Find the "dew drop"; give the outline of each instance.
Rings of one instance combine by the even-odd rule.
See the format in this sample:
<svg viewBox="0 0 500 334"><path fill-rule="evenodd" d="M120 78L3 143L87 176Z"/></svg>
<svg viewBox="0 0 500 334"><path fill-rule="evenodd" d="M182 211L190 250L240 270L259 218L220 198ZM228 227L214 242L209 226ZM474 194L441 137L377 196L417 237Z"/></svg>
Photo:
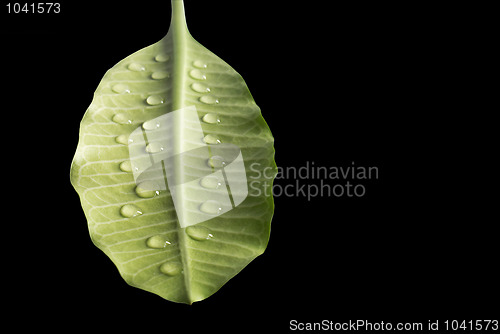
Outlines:
<svg viewBox="0 0 500 334"><path fill-rule="evenodd" d="M208 134L203 139L204 142L208 144L217 144L221 143L220 139L214 135Z"/></svg>
<svg viewBox="0 0 500 334"><path fill-rule="evenodd" d="M132 122L132 121L127 114L123 113L117 113L119 114L115 114L112 119L115 123L122 124L131 124Z"/></svg>
<svg viewBox="0 0 500 334"><path fill-rule="evenodd" d="M147 145L145 149L147 153L157 153L163 151L164 148L160 142L152 142Z"/></svg>
<svg viewBox="0 0 500 334"><path fill-rule="evenodd" d="M182 271L182 266L180 262L165 262L167 263L163 263L160 267L160 271L165 274L169 276L175 276L181 273Z"/></svg>
<svg viewBox="0 0 500 334"><path fill-rule="evenodd" d="M211 167L217 168L221 168L225 166L226 164L225 160L220 156L214 156L208 159L208 165Z"/></svg>
<svg viewBox="0 0 500 334"><path fill-rule="evenodd" d="M164 103L164 98L158 95L150 95L146 100L147 104L152 105L158 105Z"/></svg>
<svg viewBox="0 0 500 334"><path fill-rule="evenodd" d="M157 72L153 72L151 76L152 79L159 80L164 79L169 77L169 72L165 71L155 71Z"/></svg>
<svg viewBox="0 0 500 334"><path fill-rule="evenodd" d="M193 239L199 241L209 240L209 239L213 238L213 235L209 229L205 227L201 226L191 225L193 226L188 226L185 231L188 236Z"/></svg>
<svg viewBox="0 0 500 334"><path fill-rule="evenodd" d="M214 175L208 175L200 180L200 185L205 188L212 189L218 189L222 184L221 180L217 177Z"/></svg>
<svg viewBox="0 0 500 334"><path fill-rule="evenodd" d="M164 236L160 235L156 235L147 239L146 244L148 247L158 249L162 249L168 246L169 245L171 245L171 242Z"/></svg>
<svg viewBox="0 0 500 334"><path fill-rule="evenodd" d="M121 170L125 172L132 172L132 168L130 160L126 160L121 163L119 167L120 169Z"/></svg>
<svg viewBox="0 0 500 334"><path fill-rule="evenodd" d="M200 101L206 104L218 104L219 102L219 100L213 96L211 95L204 95L199 98Z"/></svg>
<svg viewBox="0 0 500 334"><path fill-rule="evenodd" d="M120 214L124 217L129 218L139 216L137 215L142 215L142 212L139 207L136 206L132 204L125 204L127 205L122 206L120 210Z"/></svg>
<svg viewBox="0 0 500 334"><path fill-rule="evenodd" d="M160 194L159 188L160 188L156 182L152 181L145 181L140 183L136 186L135 191L138 196L142 198L151 198Z"/></svg>
<svg viewBox="0 0 500 334"><path fill-rule="evenodd" d="M194 90L196 92L202 93L206 93L210 92L210 88L204 84L196 82L191 85L192 90Z"/></svg>
<svg viewBox="0 0 500 334"><path fill-rule="evenodd" d="M130 93L130 90L128 86L124 84L120 83L112 86L112 90L113 92L121 94L126 93Z"/></svg>
<svg viewBox="0 0 500 334"><path fill-rule="evenodd" d="M206 68L207 68L207 64L204 62L200 60L197 60L193 62L193 66L201 69Z"/></svg>
<svg viewBox="0 0 500 334"><path fill-rule="evenodd" d="M167 54L165 53L161 53L157 55L156 54L155 60L158 62L167 62L170 58L171 57Z"/></svg>
<svg viewBox="0 0 500 334"><path fill-rule="evenodd" d="M209 113L205 115L204 115L202 119L205 123L214 124L216 124L220 122L219 116L213 113Z"/></svg>
<svg viewBox="0 0 500 334"><path fill-rule="evenodd" d="M221 204L218 202L214 200L208 200L200 205L200 211L201 211L208 214L215 215L219 214L222 210Z"/></svg>
<svg viewBox="0 0 500 334"><path fill-rule="evenodd" d="M145 71L146 68L141 64L133 62L128 65L128 69L132 71L138 72L143 71Z"/></svg>
<svg viewBox="0 0 500 334"><path fill-rule="evenodd" d="M133 142L133 140L128 138L128 136L124 134L117 136L115 139L116 142L120 144L127 145L132 142Z"/></svg>
<svg viewBox="0 0 500 334"><path fill-rule="evenodd" d="M142 124L142 128L145 130L154 130L159 128L160 126L160 122L157 120L151 120L147 121Z"/></svg>
<svg viewBox="0 0 500 334"><path fill-rule="evenodd" d="M202 80L206 80L206 75L198 69L194 69L189 72L189 74L193 79Z"/></svg>

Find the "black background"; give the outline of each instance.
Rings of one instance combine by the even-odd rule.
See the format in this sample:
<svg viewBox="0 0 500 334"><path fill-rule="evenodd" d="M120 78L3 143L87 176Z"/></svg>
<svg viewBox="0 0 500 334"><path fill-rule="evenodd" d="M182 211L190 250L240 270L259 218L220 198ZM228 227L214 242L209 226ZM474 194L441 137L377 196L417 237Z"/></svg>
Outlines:
<svg viewBox="0 0 500 334"><path fill-rule="evenodd" d="M62 2L62 12L56 15L8 14L2 1L1 59L4 132L11 130L16 136L7 135L5 170L9 200L5 204L3 219L8 227L4 277L13 299L12 313L29 316L36 325L50 329L56 327L129 329L136 326L148 331L168 331L179 328L215 330L268 329L286 333L291 319L307 322L328 320L423 321L438 319L478 319L498 317L498 236L493 230L499 219L485 212L494 203L480 187L487 182L490 155L481 152L494 136L487 128L488 121L475 111L483 100L470 98L474 87L463 92L463 85L483 81L469 76L483 70L484 63L475 61L478 52L489 56L489 42L480 39L490 28L488 19L480 19L489 10L450 6L353 3L349 5L326 2L185 1L187 21L192 36L242 74L274 136L277 166L304 166L308 160L318 166L378 166L380 179L366 182L367 194L361 198L316 197L309 201L302 197L276 197L269 249L212 296L191 306L172 303L147 292L127 286L110 260L92 244L78 198L69 181L69 169L78 140L79 123L105 71L128 55L161 39L167 33L171 15L169 1ZM21 206L21 210L12 221L5 215ZM469 170L469 164L479 165L480 172Z"/></svg>

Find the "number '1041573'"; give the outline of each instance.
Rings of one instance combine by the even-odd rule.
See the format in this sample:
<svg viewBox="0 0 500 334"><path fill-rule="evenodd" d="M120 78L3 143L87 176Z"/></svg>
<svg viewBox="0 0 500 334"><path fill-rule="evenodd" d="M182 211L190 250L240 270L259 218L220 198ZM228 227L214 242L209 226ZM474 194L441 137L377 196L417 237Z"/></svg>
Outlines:
<svg viewBox="0 0 500 334"><path fill-rule="evenodd" d="M52 13L56 14L61 12L61 7L60 3L29 3L31 4L25 3L9 3L5 5L7 6L9 14L48 14Z"/></svg>

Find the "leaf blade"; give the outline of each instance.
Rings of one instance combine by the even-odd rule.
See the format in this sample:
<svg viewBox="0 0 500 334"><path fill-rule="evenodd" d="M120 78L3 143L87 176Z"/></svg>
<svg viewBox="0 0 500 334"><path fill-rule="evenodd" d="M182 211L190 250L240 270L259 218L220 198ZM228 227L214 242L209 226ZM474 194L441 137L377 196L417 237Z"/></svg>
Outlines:
<svg viewBox="0 0 500 334"><path fill-rule="evenodd" d="M171 29L162 40L127 57L107 72L96 90L94 98L81 123L79 142L71 170L71 181L80 196L93 242L113 261L128 284L155 293L168 300L189 304L207 298L265 250L269 238L270 224L274 208L271 192L272 181L258 176L266 168L275 169L273 138L243 79L234 69L193 39L186 29L182 1L174 0ZM231 143L239 147L243 156L247 179L255 182L268 193L248 197L234 209L197 225L199 230L180 228L171 192L167 190L158 195L144 198L137 196L137 185L134 179L127 143L128 136L142 124L187 106L195 106L200 120L209 115L217 115L221 122L201 122L203 134L214 142ZM174 136L181 152L187 150L180 131L186 126L174 126ZM188 189L182 203L196 200L196 192ZM149 247L160 244L163 239L165 247ZM212 236L203 239L203 233ZM128 205L125 216L123 208Z"/></svg>

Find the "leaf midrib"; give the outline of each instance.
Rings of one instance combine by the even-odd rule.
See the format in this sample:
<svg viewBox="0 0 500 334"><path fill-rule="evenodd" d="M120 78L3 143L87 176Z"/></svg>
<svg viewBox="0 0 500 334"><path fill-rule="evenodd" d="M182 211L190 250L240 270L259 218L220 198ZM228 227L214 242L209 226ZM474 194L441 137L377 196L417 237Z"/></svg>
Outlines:
<svg viewBox="0 0 500 334"><path fill-rule="evenodd" d="M172 0L172 15L169 33L172 39L173 59L173 74L171 95L172 107L172 111L184 108L185 83L186 77L185 69L186 67L186 56L187 50L186 43L189 36L185 16L183 0ZM178 226L178 237L180 254L183 267L184 283L188 300L191 304L193 300L191 294L191 283L189 266L186 234L182 232L180 226ZM173 129L174 133L174 138L182 138L182 132L183 128L180 119L175 116ZM182 152L182 140L174 140L175 152ZM183 195L181 191L177 194L180 203L183 203ZM176 173L181 171L177 167ZM176 177L180 177L178 174Z"/></svg>

